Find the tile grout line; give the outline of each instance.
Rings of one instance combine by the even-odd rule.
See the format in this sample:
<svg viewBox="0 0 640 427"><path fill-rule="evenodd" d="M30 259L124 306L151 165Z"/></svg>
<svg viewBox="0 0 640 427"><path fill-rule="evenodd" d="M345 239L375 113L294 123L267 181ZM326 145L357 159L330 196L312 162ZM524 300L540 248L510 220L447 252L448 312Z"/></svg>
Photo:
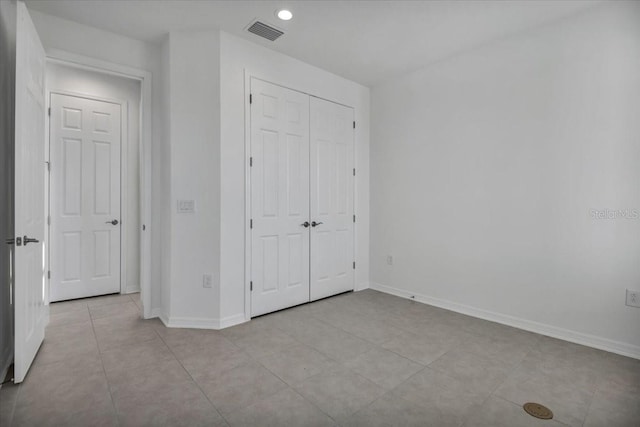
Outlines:
<svg viewBox="0 0 640 427"><path fill-rule="evenodd" d="M16 392L17 393L11 408L11 411L9 415L9 426L10 426L14 425L14 421L15 411L18 404L18 400L20 397L22 389L22 384L18 384L20 385L17 385L18 389Z"/></svg>
<svg viewBox="0 0 640 427"><path fill-rule="evenodd" d="M591 407L595 399L596 395L599 390L601 386L599 383L597 387L595 387L588 405L584 416L582 420L581 427L585 425L591 409Z"/></svg>
<svg viewBox="0 0 640 427"><path fill-rule="evenodd" d="M166 342L158 331L154 327L153 329L156 334L169 350L177 362L184 370L195 385L219 416L224 420L227 425L230 425L227 419L220 411L205 392L189 371L184 366L173 350L173 348L168 344Z"/></svg>
<svg viewBox="0 0 640 427"><path fill-rule="evenodd" d="M412 375L401 383L403 383L429 366L422 363L406 357L393 351L382 347L382 344L376 344L340 327L337 327L327 322L318 314L311 312L307 315L326 325L344 333L350 336L364 341L373 347L350 360L352 360L375 349L384 350L388 351L404 359L421 365L422 369ZM328 355L321 351L300 341L296 338L291 336L289 332L276 325L273 327L286 334L302 345L309 347L326 357L338 363L339 365L353 374L377 386L374 382L360 375L345 365L345 363L334 359ZM367 408L394 390L397 386L390 390L386 390L383 394L361 408L360 408L348 416L350 417ZM366 319L367 315L349 309L349 312L359 317ZM329 414L325 413L322 409L317 408L339 425L338 421ZM392 313L391 309L380 307L383 311ZM324 374L320 373L309 377L305 380ZM317 407L315 404L301 395L306 401ZM288 386L297 393L300 394L293 386ZM412 333L410 332L400 328L396 328L402 331ZM276 376L286 383L286 382L276 374L272 373ZM255 360L263 366L258 360ZM393 340L391 339L385 342ZM408 402L405 398L404 400Z"/></svg>
<svg viewBox="0 0 640 427"><path fill-rule="evenodd" d="M494 396L495 392L501 387L512 374L514 372L522 365L522 363L531 352L534 348L530 348L520 360L511 367L508 372L504 379L491 391L490 396ZM495 396L498 397L500 396Z"/></svg>
<svg viewBox="0 0 640 427"><path fill-rule="evenodd" d="M376 402L384 397L384 396L391 395L404 401L412 405L422 408L422 406L403 397L398 395L399 394L394 393L398 388L409 381L414 377L426 370L430 370L434 372L439 372L428 367L422 364L423 368L413 374L409 377L393 388L386 391L383 395L376 399L365 407L355 412L352 416L374 404ZM448 377L453 378L446 374L445 374Z"/></svg>
<svg viewBox="0 0 640 427"><path fill-rule="evenodd" d="M584 418L582 420L581 426L584 427L586 423L594 401L595 401L596 397L602 386L602 381L598 379L597 385L594 389L590 400L589 403L585 412Z"/></svg>
<svg viewBox="0 0 640 427"><path fill-rule="evenodd" d="M591 397L589 401L589 404L581 421L581 426L584 426L590 409L594 399L599 386L595 387L593 392L591 392ZM519 363L513 368L509 374L509 376L514 372L517 367L521 366L523 361L533 352L540 342L540 337L533 347L531 347L527 353ZM491 393L496 397L500 398L506 401L510 401L508 399L498 396L494 394L498 387ZM569 425L556 419L555 421L563 425ZM511 402L517 405L517 403Z"/></svg>
<svg viewBox="0 0 640 427"><path fill-rule="evenodd" d="M507 380L522 364L526 358L534 349L537 343L532 345L520 361L515 364L509 371L504 380L493 389L487 398L483 403L483 406L489 398L493 397L514 405L522 410L522 405L495 394L495 393ZM561 423L556 419L554 421L560 424L565 425L565 423Z"/></svg>
<svg viewBox="0 0 640 427"><path fill-rule="evenodd" d="M372 381L347 367L344 363L331 357L320 350L313 347L299 340L288 332L275 324L270 326L283 333L293 339L297 345L307 347L330 360L338 364L344 369L364 380L376 386L380 387ZM302 397L302 398L328 417L338 425L340 425L338 421L300 393L294 386L290 385L276 373L272 371L267 367L258 359L248 353L249 357L280 380L290 389ZM310 313L310 316L324 324L359 339L366 341L358 336L326 322ZM367 407L374 402L387 393L387 390L382 396L378 397L368 404L348 416L350 416ZM308 377L303 381L320 376L327 372L322 372ZM249 407L260 402L265 400L266 398L247 406ZM279 354L285 349L271 353L274 354ZM374 347L379 347L377 344L369 343ZM374 350L372 348L361 354ZM245 351L242 347L240 350ZM256 333L261 333L261 330ZM228 339L233 342L229 337Z"/></svg>
<svg viewBox="0 0 640 427"><path fill-rule="evenodd" d="M511 402L494 395L495 391L500 387L522 362L532 349L529 349L519 362L515 363L507 373L504 379L491 390L482 401L481 406L485 404L491 397L496 397L516 405L514 402ZM425 366L425 369L429 369L444 375L450 378L454 378L447 372L432 368L431 365L453 351L459 348L464 343L460 342L451 347L444 353ZM491 361L493 360L484 355L473 352L468 352L483 360ZM465 416L462 421L461 426L465 426L470 417ZM466 332L463 328L456 327L456 329L461 329ZM423 373L424 370L418 371ZM491 338L488 335L487 338ZM419 374L417 373L413 375Z"/></svg>
<svg viewBox="0 0 640 427"><path fill-rule="evenodd" d="M293 392L297 394L306 402L310 404L337 424L339 423L331 415L327 413L319 407L313 402L309 400L303 395L292 385L288 383L280 376L276 373L272 371L266 366L262 364L263 363L258 360L255 361L261 366L283 382L287 387L282 389L284 390L287 388L292 390ZM326 372L322 372L310 376L304 379L303 382L309 379L325 373ZM341 363L332 359L320 352L312 348L315 351L333 361L339 363ZM291 337L300 345L306 346L306 344L298 342L295 338ZM266 400L266 398L247 406L247 408L261 401ZM276 354L281 352L277 352Z"/></svg>
<svg viewBox="0 0 640 427"><path fill-rule="evenodd" d="M289 388L303 399L328 417L337 424L339 423L329 414L328 414L296 390L293 386L289 384L281 377L266 366L257 358L240 347L230 338L224 337L235 345L242 351L248 354L249 358L258 364L285 384L286 387L281 390ZM332 361L342 365L342 363L334 359L314 348L300 341L286 331L272 324L272 327L290 337L295 343L291 345L299 345L308 347L314 351ZM238 412L263 401L267 399L265 398L253 403L250 405L242 409L237 411ZM287 349L282 349L279 351L274 352L270 355L275 355L281 353ZM322 372L307 378L305 380L322 374Z"/></svg>
<svg viewBox="0 0 640 427"><path fill-rule="evenodd" d="M464 426L468 419L469 418L467 414L469 413L471 408L475 406L483 406L486 402L491 396L491 392L487 396L482 399L482 403L478 405L470 405L466 409L465 414L461 417L461 421L458 426L460 427ZM415 374L404 382L392 390L395 390L401 385L408 381L411 378L421 372L424 372L425 370L429 370L435 373L438 373L454 380L461 381L451 376L448 372L445 372L432 368L427 365L424 369ZM396 396L410 403L415 404L414 402L408 400L401 396ZM473 392L474 395L478 395L480 398L482 394Z"/></svg>
<svg viewBox="0 0 640 427"><path fill-rule="evenodd" d="M499 399L505 402L513 405L521 409L522 409L522 406L507 399L500 396L494 395L488 397L493 397L497 399ZM571 425L565 423L554 418L553 422L562 426L571 427Z"/></svg>
<svg viewBox="0 0 640 427"><path fill-rule="evenodd" d="M393 338L390 339L381 344L374 343L351 332L327 322L317 314L309 313L310 316L323 323L354 337L364 341L372 345L385 349L382 345L393 340ZM381 304L365 300L367 304L376 306L375 308L389 314L396 314L393 308L385 307ZM355 310L347 309L350 313L361 318L366 318L368 316ZM392 325L395 328L403 332L419 336L416 332L407 329ZM455 328L460 330L463 332L467 332L462 328L454 326ZM408 300L410 305L418 303L414 301ZM391 350L387 349L402 357L406 357ZM423 363L412 359L408 359L421 364ZM457 342L456 347L462 344ZM333 305L337 304L334 301ZM339 309L342 307L336 307Z"/></svg>
<svg viewBox="0 0 640 427"><path fill-rule="evenodd" d="M115 416L117 425L120 426L120 418L111 389L111 385L108 378L104 364L102 352L99 344L97 339L97 335L95 329L94 320L89 307L87 303L87 309L89 313L93 333L97 348L103 373L107 386L109 393L110 399L112 404L113 412Z"/></svg>

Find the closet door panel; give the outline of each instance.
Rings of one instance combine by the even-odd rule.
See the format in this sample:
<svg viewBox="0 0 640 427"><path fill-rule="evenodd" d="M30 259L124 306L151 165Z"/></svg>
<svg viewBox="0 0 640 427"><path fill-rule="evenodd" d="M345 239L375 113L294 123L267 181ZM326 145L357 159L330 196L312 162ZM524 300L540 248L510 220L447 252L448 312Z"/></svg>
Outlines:
<svg viewBox="0 0 640 427"><path fill-rule="evenodd" d="M353 154L354 150L353 109L328 101L312 97L310 104L310 211L312 223L318 224L311 227L310 274L310 300L315 300L354 289L354 199Z"/></svg>
<svg viewBox="0 0 640 427"><path fill-rule="evenodd" d="M253 225L251 231L251 279L253 286L251 302L251 315L256 316L303 303L309 301L309 230L302 225L309 219L309 95L294 91L253 78L251 82L252 103L251 108L251 217Z"/></svg>

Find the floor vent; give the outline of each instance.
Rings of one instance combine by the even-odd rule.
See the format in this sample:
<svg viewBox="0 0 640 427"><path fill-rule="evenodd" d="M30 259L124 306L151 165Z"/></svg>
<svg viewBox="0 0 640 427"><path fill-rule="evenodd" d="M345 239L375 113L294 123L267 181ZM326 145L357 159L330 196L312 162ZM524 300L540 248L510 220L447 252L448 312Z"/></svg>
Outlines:
<svg viewBox="0 0 640 427"><path fill-rule="evenodd" d="M256 21L248 27L247 30L252 33L271 41L275 40L284 34L284 32L270 26L259 21Z"/></svg>
<svg viewBox="0 0 640 427"><path fill-rule="evenodd" d="M553 418L553 414L550 409L538 403L528 402L523 405L523 409L530 415L537 418L542 419L548 420Z"/></svg>

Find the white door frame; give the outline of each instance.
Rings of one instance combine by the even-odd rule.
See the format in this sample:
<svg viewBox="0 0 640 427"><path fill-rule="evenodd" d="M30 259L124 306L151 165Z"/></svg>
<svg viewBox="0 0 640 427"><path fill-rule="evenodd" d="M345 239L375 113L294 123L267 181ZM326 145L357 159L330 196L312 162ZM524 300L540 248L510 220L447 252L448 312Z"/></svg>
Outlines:
<svg viewBox="0 0 640 427"><path fill-rule="evenodd" d="M121 126L120 131L121 152L120 157L120 212L117 219L121 222L120 233L120 270L119 274L120 286L120 294L126 293L125 280L127 276L127 269L126 254L124 248L125 241L124 237L128 235L130 228L127 216L126 202L128 199L127 181L128 175L128 166L129 126L128 118L129 106L127 100L101 97L78 92L63 90L52 89L47 87L46 92L47 100L47 107L50 108L51 102L51 96L54 94L80 98L115 104L120 106L120 122ZM49 222L47 225L47 231L45 235L47 252L46 257L47 271L51 268L50 262L51 244L51 226ZM51 166L49 168L49 173L47 178L46 199L46 206L49 219L51 216L51 209L50 205L51 195ZM47 140L45 146L45 154L47 163L51 165L50 161L50 115L47 115ZM50 297L50 289L48 289L47 294L48 301ZM47 281L50 288L50 279L48 276Z"/></svg>
<svg viewBox="0 0 640 427"><path fill-rule="evenodd" d="M250 168L251 146L251 108L250 104L251 86L251 78L255 78L292 90L347 107L353 108L355 121L355 107L321 97L311 93L291 87L285 83L272 80L253 73L245 67L244 72L244 98L245 128L245 212L245 281L245 321L251 321L251 253L252 248L251 239L250 221L251 217L251 172ZM357 233L357 227L354 227L353 236L353 256L355 261L358 252L357 241L356 237ZM357 188L356 181L354 178L353 183L354 215L357 215ZM354 168L358 168L356 162L357 157L356 144L357 140L354 131L353 156L353 162ZM354 290L358 289L356 285L356 274L354 274Z"/></svg>
<svg viewBox="0 0 640 427"><path fill-rule="evenodd" d="M139 81L141 85L139 143L140 208L140 278L141 298L143 305L143 318L152 318L150 279L151 273L151 236L149 228L151 224L151 143L152 135L151 120L152 116L151 99L152 77L150 72L135 68L121 65L57 49L49 49L46 53L48 62L126 78ZM81 94L70 94L72 95L101 100L100 98ZM126 169L126 164L121 162L121 172ZM121 279L123 270L125 264L121 264ZM47 91L49 98L46 102L50 102L50 90ZM49 129L49 118L47 117L47 129ZM46 137L47 145L49 140L48 132ZM121 260L125 252L121 250ZM62 93L54 89L53 93ZM121 212L125 212L122 205ZM47 162L49 160L47 150ZM124 181L121 181L122 189Z"/></svg>

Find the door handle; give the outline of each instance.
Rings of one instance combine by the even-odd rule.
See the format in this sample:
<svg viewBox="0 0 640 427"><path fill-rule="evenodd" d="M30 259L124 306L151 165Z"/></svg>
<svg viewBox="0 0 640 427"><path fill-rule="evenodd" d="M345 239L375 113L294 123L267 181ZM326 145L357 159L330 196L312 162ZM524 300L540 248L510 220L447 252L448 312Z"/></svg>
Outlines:
<svg viewBox="0 0 640 427"><path fill-rule="evenodd" d="M118 225L118 223L119 223L117 219L113 219L115 220L109 221L104 222L107 224Z"/></svg>
<svg viewBox="0 0 640 427"><path fill-rule="evenodd" d="M311 224L312 227L315 227L320 225L324 223L323 222L319 222L313 221Z"/></svg>
<svg viewBox="0 0 640 427"><path fill-rule="evenodd" d="M25 235L23 238L23 242L25 247L28 243L39 243L39 240L34 238L30 238Z"/></svg>
<svg viewBox="0 0 640 427"><path fill-rule="evenodd" d="M307 228L308 228L310 224L308 221L306 221L300 225L304 227Z"/></svg>

